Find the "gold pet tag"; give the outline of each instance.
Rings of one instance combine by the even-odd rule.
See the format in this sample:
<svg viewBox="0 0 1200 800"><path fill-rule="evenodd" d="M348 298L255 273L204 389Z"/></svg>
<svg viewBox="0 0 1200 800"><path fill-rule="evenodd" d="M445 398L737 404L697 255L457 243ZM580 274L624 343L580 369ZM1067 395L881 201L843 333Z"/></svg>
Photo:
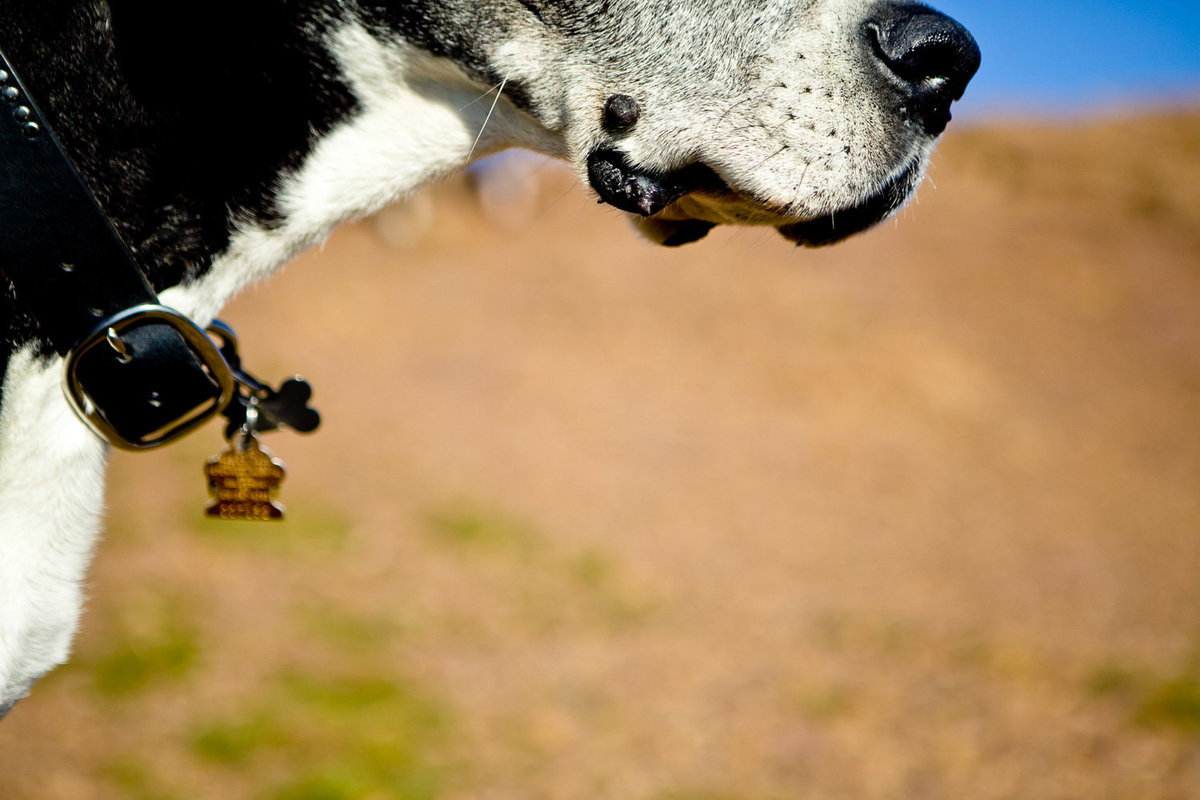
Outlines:
<svg viewBox="0 0 1200 800"><path fill-rule="evenodd" d="M284 517L284 508L270 499L276 492L285 475L284 465L262 448L253 434L241 433L231 439L229 450L208 460L205 467L210 493L215 500L204 509L207 516L227 520L278 520Z"/></svg>

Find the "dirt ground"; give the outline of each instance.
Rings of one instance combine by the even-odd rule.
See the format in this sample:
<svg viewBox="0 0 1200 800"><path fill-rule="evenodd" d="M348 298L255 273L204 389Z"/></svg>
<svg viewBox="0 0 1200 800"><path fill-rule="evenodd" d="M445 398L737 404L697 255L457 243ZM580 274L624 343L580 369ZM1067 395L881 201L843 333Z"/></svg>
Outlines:
<svg viewBox="0 0 1200 800"><path fill-rule="evenodd" d="M311 437L272 433L264 443L288 463L283 524L206 523L202 461L222 447L217 426L170 450L112 457L108 528L91 573L90 603L73 663L51 674L0 726L0 799L219 798L327 800L1198 800L1200 791L1200 113L1067 125L952 129L917 204L879 230L827 251L796 250L772 231L723 231L678 252L652 248L553 167L534 172L535 202L500 196L485 214L464 179L438 187L413 205L348 227L228 309L251 369L274 380L298 370L313 382L325 425Z"/></svg>

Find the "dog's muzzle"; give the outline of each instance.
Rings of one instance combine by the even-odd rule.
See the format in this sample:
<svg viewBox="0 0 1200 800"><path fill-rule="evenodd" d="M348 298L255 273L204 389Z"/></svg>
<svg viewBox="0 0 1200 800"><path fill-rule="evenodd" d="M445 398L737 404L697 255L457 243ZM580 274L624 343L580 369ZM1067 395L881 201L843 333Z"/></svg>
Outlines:
<svg viewBox="0 0 1200 800"><path fill-rule="evenodd" d="M799 245L820 246L835 243L867 229L891 216L915 191L921 178L930 143L947 128L951 104L959 99L980 65L980 51L974 39L962 25L925 5L913 2L882 2L859 29L868 73L875 71L873 83L888 101L894 125L924 148L902 159L859 199L820 217L798 220L789 198L763 199L735 180L727 181L702 162L671 171L659 171L637 165L612 145L603 145L588 155L588 179L602 201L642 218L636 221L644 234L663 245L674 246L700 239L719 222L774 225L784 237ZM633 98L616 94L607 101L602 116L603 129L616 136L638 123L640 110Z"/></svg>

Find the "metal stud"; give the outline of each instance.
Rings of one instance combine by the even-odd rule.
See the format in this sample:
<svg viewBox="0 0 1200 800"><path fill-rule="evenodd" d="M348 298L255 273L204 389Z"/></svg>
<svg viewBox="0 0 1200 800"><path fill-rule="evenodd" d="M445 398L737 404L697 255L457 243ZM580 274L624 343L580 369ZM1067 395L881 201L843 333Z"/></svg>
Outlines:
<svg viewBox="0 0 1200 800"><path fill-rule="evenodd" d="M6 86L3 90L2 95L4 99L10 102L14 102L20 98L20 90L14 86Z"/></svg>
<svg viewBox="0 0 1200 800"><path fill-rule="evenodd" d="M118 333L114 328L111 327L106 330L106 339L108 344L117 354L117 358L118 362L123 364L128 363L133 359L132 353L127 345L120 337Z"/></svg>
<svg viewBox="0 0 1200 800"><path fill-rule="evenodd" d="M32 114L31 108L27 106L18 106L13 110L13 115L16 120L22 122L29 120Z"/></svg>
<svg viewBox="0 0 1200 800"><path fill-rule="evenodd" d="M24 124L23 129L24 134L29 138L33 138L40 134L41 129L37 122L28 122Z"/></svg>

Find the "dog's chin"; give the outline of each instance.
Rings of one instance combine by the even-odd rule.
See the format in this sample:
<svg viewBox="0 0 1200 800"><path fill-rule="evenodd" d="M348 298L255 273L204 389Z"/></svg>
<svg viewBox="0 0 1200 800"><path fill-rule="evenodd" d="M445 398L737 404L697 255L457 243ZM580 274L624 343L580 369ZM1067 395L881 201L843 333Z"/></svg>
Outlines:
<svg viewBox="0 0 1200 800"><path fill-rule="evenodd" d="M726 209L720 216L711 214L712 208L702 210L703 217L692 217L686 212L700 205L694 196L685 196L654 216L633 216L633 223L648 240L664 246L675 247L701 240L719 224L766 225L775 226L784 237L798 246L821 247L837 243L868 229L892 216L910 197L919 182L919 168L914 165L886 182L877 190L858 203L819 217L792 221L757 208ZM702 218L711 216L723 217L718 221Z"/></svg>
<svg viewBox="0 0 1200 800"><path fill-rule="evenodd" d="M859 203L844 209L813 219L809 219L778 226L780 233L798 246L821 247L836 243L862 232L887 219L903 206L916 189L921 179L921 166L919 162L913 162L895 175Z"/></svg>
<svg viewBox="0 0 1200 800"><path fill-rule="evenodd" d="M657 244L668 247L677 247L695 242L705 237L718 223L697 219L668 219L661 217L647 217L631 216L632 222L639 232L647 239Z"/></svg>

